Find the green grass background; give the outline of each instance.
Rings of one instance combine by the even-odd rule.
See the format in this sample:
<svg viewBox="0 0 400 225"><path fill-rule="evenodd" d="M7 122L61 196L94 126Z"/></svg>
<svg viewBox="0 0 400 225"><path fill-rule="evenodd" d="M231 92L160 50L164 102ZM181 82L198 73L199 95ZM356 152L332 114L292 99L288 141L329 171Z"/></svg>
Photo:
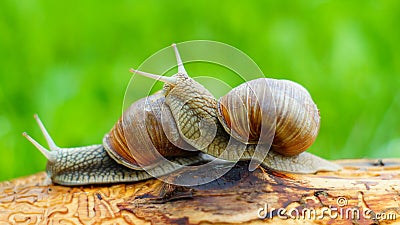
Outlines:
<svg viewBox="0 0 400 225"><path fill-rule="evenodd" d="M56 142L61 146L78 146L99 143L121 114L124 91L130 79L128 68L137 67L150 55L174 42L202 39L220 41L240 49L251 57L267 76L294 80L304 85L310 92L321 111L322 123L319 137L309 151L329 159L400 157L400 1L363 1L238 1L65 1L24 1L2 0L0 7L0 180L5 180L45 170L45 158L20 135L25 130L40 142L45 143L32 116L35 112L39 114ZM142 91L137 89L138 97L142 97Z"/></svg>

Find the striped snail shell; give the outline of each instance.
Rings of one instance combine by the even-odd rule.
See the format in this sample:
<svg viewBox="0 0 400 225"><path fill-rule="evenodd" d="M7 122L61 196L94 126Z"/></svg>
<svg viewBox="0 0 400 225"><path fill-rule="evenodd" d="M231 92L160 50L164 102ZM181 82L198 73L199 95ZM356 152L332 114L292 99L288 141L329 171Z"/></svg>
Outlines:
<svg viewBox="0 0 400 225"><path fill-rule="evenodd" d="M240 141L251 144L259 143L263 144L271 141L271 132L274 132L273 140L271 150L286 156L292 156L297 155L309 148L313 143L317 137L320 125L320 119L319 112L309 93L303 86L291 81L266 78L261 78L249 81L233 89L227 94L219 99L218 104L218 117L227 132L233 137Z"/></svg>
<svg viewBox="0 0 400 225"><path fill-rule="evenodd" d="M111 157L117 162L127 167L138 170L145 168L153 168L163 161L164 157L175 157L179 156L184 157L199 154L193 151L193 148L184 141L180 136L174 120L169 109L165 104L165 98L162 92L158 92L135 102L124 112L122 116L114 126L109 133L106 134L103 139L103 145ZM162 120L163 116L166 119Z"/></svg>

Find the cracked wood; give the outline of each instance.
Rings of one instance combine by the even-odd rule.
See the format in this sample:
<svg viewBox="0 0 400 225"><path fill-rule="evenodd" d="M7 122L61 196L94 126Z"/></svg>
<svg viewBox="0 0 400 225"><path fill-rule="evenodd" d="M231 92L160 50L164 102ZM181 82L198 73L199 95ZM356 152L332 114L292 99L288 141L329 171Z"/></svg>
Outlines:
<svg viewBox="0 0 400 225"><path fill-rule="evenodd" d="M247 164L242 162L222 177L208 184L190 187L180 187L164 183L156 179L136 183L101 186L68 187L56 185L44 185L46 176L44 172L0 183L0 222L7 222L13 224L128 224L193 224L234 223L263 224L267 223L292 224L324 224L328 223L341 224L371 224L378 223L385 224L400 223L400 159L386 159L384 160L343 160L335 162L344 166L344 170L337 172L322 172L312 175L280 173L259 168L253 172L247 171ZM337 219L326 213L319 218L303 219L280 218L276 211L268 212L265 219L258 219L257 212L267 206L269 210L283 208L288 212L296 210L302 213L304 209L315 209L318 214L325 208L336 208L345 212L355 209L368 210L370 217L350 218L339 214ZM201 177L191 177L187 174L172 174L168 179L201 179ZM387 218L372 218L378 215L385 215Z"/></svg>

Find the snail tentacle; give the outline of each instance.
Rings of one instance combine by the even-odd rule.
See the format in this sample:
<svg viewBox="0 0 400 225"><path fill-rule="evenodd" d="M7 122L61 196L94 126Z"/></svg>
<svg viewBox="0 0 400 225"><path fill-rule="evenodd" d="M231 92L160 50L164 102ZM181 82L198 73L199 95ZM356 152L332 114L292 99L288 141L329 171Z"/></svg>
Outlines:
<svg viewBox="0 0 400 225"><path fill-rule="evenodd" d="M172 44L172 48L173 47L176 59L178 68L178 73L180 73L187 74L187 73L184 66L182 61L181 58L181 57L177 48L176 44L174 44L176 43Z"/></svg>
<svg viewBox="0 0 400 225"><path fill-rule="evenodd" d="M153 79L163 81L161 82L174 84L178 81L175 78L171 77L167 77L154 74L145 72L131 68L130 71L132 73L148 77Z"/></svg>
<svg viewBox="0 0 400 225"><path fill-rule="evenodd" d="M60 149L55 143L53 139L51 137L44 125L37 114L35 114L34 117L43 135L44 136L50 150L50 151L37 142L36 140L31 137L25 132L23 134L24 137L30 142L45 156L47 160L55 162L56 158L56 151Z"/></svg>
<svg viewBox="0 0 400 225"><path fill-rule="evenodd" d="M43 134L46 141L48 145L48 146L51 151L59 149L59 147L57 146L44 125L37 114L36 115L35 113L34 118L39 126L42 133Z"/></svg>
<svg viewBox="0 0 400 225"><path fill-rule="evenodd" d="M30 142L45 156L48 161L52 162L56 161L56 156L55 151L51 152L44 147L40 144L34 139L31 137L25 132L24 131L23 136Z"/></svg>

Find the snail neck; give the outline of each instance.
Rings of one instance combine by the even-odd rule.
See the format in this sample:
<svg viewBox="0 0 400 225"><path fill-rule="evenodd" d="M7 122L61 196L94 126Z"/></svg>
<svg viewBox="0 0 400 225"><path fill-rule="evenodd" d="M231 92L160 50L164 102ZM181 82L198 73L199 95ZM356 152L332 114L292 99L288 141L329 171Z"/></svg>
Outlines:
<svg viewBox="0 0 400 225"><path fill-rule="evenodd" d="M180 134L185 141L197 149L203 152L218 158L231 161L245 160L248 159L245 152L248 147L247 145L236 140L229 135L224 129L217 116L217 101L213 95L205 88L200 84L192 79L189 78L177 83L174 87L167 91L166 98L166 103L169 107L176 123Z"/></svg>

